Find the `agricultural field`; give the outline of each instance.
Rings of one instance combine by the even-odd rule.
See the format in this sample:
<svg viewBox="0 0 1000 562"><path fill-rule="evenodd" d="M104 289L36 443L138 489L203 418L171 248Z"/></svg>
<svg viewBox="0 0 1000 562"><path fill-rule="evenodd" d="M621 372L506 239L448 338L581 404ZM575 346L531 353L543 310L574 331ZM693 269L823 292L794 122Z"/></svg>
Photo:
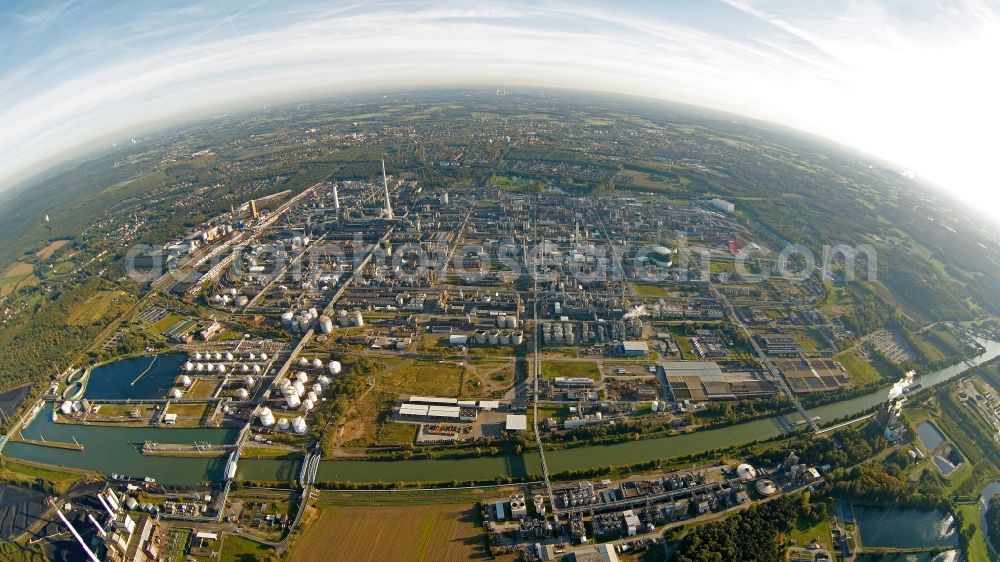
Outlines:
<svg viewBox="0 0 1000 562"><path fill-rule="evenodd" d="M337 559L356 561L395 560L420 561L459 561L490 558L483 533L479 526L477 508L473 505L382 506L334 506L321 507L318 516L308 524L293 548L290 560L303 562L330 559L330 553L335 552Z"/></svg>
<svg viewBox="0 0 1000 562"><path fill-rule="evenodd" d="M853 385L860 386L879 381L882 377L873 365L860 358L854 350L846 350L835 355L834 359L842 364L847 372L850 381Z"/></svg>
<svg viewBox="0 0 1000 562"><path fill-rule="evenodd" d="M547 378L566 377L586 377L595 380L599 380L600 376L600 372L597 363L592 361L543 361L541 364L541 374Z"/></svg>
<svg viewBox="0 0 1000 562"><path fill-rule="evenodd" d="M36 256L42 260L46 260L53 256L56 252L64 246L69 243L69 240L64 239L62 240L56 240L50 243L41 250L37 252Z"/></svg>

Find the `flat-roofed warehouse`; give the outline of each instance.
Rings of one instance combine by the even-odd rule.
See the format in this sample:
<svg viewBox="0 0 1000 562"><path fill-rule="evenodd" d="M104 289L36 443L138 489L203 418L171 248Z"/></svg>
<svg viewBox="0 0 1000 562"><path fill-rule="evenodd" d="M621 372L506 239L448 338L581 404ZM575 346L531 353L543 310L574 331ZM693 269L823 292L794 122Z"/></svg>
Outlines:
<svg viewBox="0 0 1000 562"><path fill-rule="evenodd" d="M774 363L782 373L793 392L803 394L836 390L849 382L848 375L841 364L831 359L819 358L821 359L775 359Z"/></svg>
<svg viewBox="0 0 1000 562"><path fill-rule="evenodd" d="M769 396L778 393L774 383L766 380L761 373L745 371L723 372L716 362L696 362L674 361L661 364L665 372L667 383L675 401L688 400L697 401L730 400Z"/></svg>

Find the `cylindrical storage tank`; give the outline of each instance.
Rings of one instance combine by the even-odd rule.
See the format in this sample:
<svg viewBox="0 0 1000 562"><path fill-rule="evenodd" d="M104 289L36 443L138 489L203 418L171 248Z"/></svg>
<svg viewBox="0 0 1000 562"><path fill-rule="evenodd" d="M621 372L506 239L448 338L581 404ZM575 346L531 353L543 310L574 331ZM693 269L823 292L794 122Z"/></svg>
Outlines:
<svg viewBox="0 0 1000 562"><path fill-rule="evenodd" d="M603 419L603 415L601 412L597 412L595 415L595 416L597 420L601 420Z"/></svg>
<svg viewBox="0 0 1000 562"><path fill-rule="evenodd" d="M524 339L524 335L522 331L518 331L513 333L511 340L513 345L519 345L523 344Z"/></svg>
<svg viewBox="0 0 1000 562"><path fill-rule="evenodd" d="M275 423L275 419L273 413L270 408L264 407L259 413L258 417L259 417L261 424L265 427L271 427Z"/></svg>
<svg viewBox="0 0 1000 562"><path fill-rule="evenodd" d="M331 318L325 315L321 315L319 318L319 323L320 329L323 334L328 334L332 332L334 328Z"/></svg>
<svg viewBox="0 0 1000 562"><path fill-rule="evenodd" d="M190 387L192 383L192 379L188 376L183 374L180 378L180 381L183 387Z"/></svg>
<svg viewBox="0 0 1000 562"><path fill-rule="evenodd" d="M331 374L334 375L340 374L342 370L342 364L338 361L330 361L328 365L328 369Z"/></svg>
<svg viewBox="0 0 1000 562"><path fill-rule="evenodd" d="M282 324L286 326L290 326L294 318L294 312L288 311L281 315L281 320Z"/></svg>
<svg viewBox="0 0 1000 562"><path fill-rule="evenodd" d="M506 327L506 315L498 315L496 321L496 325L498 328L502 328Z"/></svg>
<svg viewBox="0 0 1000 562"><path fill-rule="evenodd" d="M248 305L249 301L248 297L244 296L245 295L240 295L235 298L235 305L239 307L244 307Z"/></svg>
<svg viewBox="0 0 1000 562"><path fill-rule="evenodd" d="M295 433L300 434L304 434L307 429L307 425L305 420L302 416L298 416L292 420L292 428Z"/></svg>
<svg viewBox="0 0 1000 562"><path fill-rule="evenodd" d="M317 383L313 384L311 388L312 393L316 395L317 396L323 393L323 386L317 382Z"/></svg>
<svg viewBox="0 0 1000 562"><path fill-rule="evenodd" d="M290 427L290 421L286 418L280 418L277 425L278 429L282 431L288 431Z"/></svg>
<svg viewBox="0 0 1000 562"><path fill-rule="evenodd" d="M171 399L180 399L183 395L182 391L181 390L177 388L172 388L169 394Z"/></svg>
<svg viewBox="0 0 1000 562"><path fill-rule="evenodd" d="M330 378L324 375L322 375L317 378L317 384L325 388L325 387L329 386L330 382Z"/></svg>
<svg viewBox="0 0 1000 562"><path fill-rule="evenodd" d="M309 307L308 314L313 318L317 318L318 316L318 312L316 308L315 307L311 307L310 309Z"/></svg>
<svg viewBox="0 0 1000 562"><path fill-rule="evenodd" d="M318 397L316 393L316 392L310 390L306 395L306 399L314 403L318 402Z"/></svg>
<svg viewBox="0 0 1000 562"><path fill-rule="evenodd" d="M244 388L240 388L239 390L238 388L236 395L238 400L242 401L246 401L249 397L249 395L248 391Z"/></svg>
<svg viewBox="0 0 1000 562"><path fill-rule="evenodd" d="M304 384L300 381L295 381L292 386L296 394L300 397L304 396L305 390Z"/></svg>
<svg viewBox="0 0 1000 562"><path fill-rule="evenodd" d="M476 330L474 334L475 339L476 343L481 344L486 343L487 337L485 330Z"/></svg>
<svg viewBox="0 0 1000 562"><path fill-rule="evenodd" d="M317 369L321 369L323 365L322 361L318 358L314 358L311 363L312 368Z"/></svg>
<svg viewBox="0 0 1000 562"><path fill-rule="evenodd" d="M253 373L260 373L261 371L261 367L258 365L253 365L252 370Z"/></svg>
<svg viewBox="0 0 1000 562"><path fill-rule="evenodd" d="M355 311L352 316L352 325L356 327L360 327L364 326L364 322L362 314L360 311Z"/></svg>
<svg viewBox="0 0 1000 562"><path fill-rule="evenodd" d="M135 498L131 497L127 497L125 500L125 507L130 510L137 510L139 506L138 502Z"/></svg>
<svg viewBox="0 0 1000 562"><path fill-rule="evenodd" d="M234 297L236 296L238 291L237 290L236 288L231 288L229 291L229 295Z"/></svg>
<svg viewBox="0 0 1000 562"><path fill-rule="evenodd" d="M255 381L253 377L248 375L249 376L245 376L243 380L244 384L247 388L251 388L255 385Z"/></svg>
<svg viewBox="0 0 1000 562"><path fill-rule="evenodd" d="M344 310L337 310L337 323L342 327L347 327L350 322L347 312Z"/></svg>
<svg viewBox="0 0 1000 562"><path fill-rule="evenodd" d="M308 379L308 375L304 372L300 371L296 373L295 377L296 381L297 381L304 384Z"/></svg>
<svg viewBox="0 0 1000 562"><path fill-rule="evenodd" d="M60 408L60 412L64 415L68 415L72 412L73 406L72 401L66 400L61 404Z"/></svg>
<svg viewBox="0 0 1000 562"><path fill-rule="evenodd" d="M505 345L511 345L511 332L505 331L500 333L500 344Z"/></svg>
<svg viewBox="0 0 1000 562"><path fill-rule="evenodd" d="M234 357L232 353L230 352L226 352L224 358L225 356L225 360L230 362L234 360Z"/></svg>
<svg viewBox="0 0 1000 562"><path fill-rule="evenodd" d="M314 406L314 402L311 400L307 399L303 401L302 406L306 412L311 411Z"/></svg>
<svg viewBox="0 0 1000 562"><path fill-rule="evenodd" d="M493 345L497 345L499 342L499 331L493 330L488 333L487 338L489 344Z"/></svg>
<svg viewBox="0 0 1000 562"><path fill-rule="evenodd" d="M507 327L510 328L516 328L517 326L517 317L512 315L508 315L510 316L507 316Z"/></svg>
<svg viewBox="0 0 1000 562"><path fill-rule="evenodd" d="M184 370L187 372L191 372L194 370L195 366L192 362L189 361L184 364Z"/></svg>
<svg viewBox="0 0 1000 562"><path fill-rule="evenodd" d="M298 362L299 366L302 367L306 367L309 365L309 361L306 357L301 357Z"/></svg>
<svg viewBox="0 0 1000 562"><path fill-rule="evenodd" d="M301 401L299 397L294 392L286 395L286 403L289 408L293 409L297 408L301 405Z"/></svg>
<svg viewBox="0 0 1000 562"><path fill-rule="evenodd" d="M659 410L659 401L655 400L651 402L651 411L654 412L658 412Z"/></svg>

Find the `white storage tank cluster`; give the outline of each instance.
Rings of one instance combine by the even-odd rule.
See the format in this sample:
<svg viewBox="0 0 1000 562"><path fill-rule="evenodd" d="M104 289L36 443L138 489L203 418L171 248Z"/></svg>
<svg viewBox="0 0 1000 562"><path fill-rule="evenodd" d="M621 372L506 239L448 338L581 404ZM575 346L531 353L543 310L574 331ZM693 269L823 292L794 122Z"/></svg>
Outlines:
<svg viewBox="0 0 1000 562"><path fill-rule="evenodd" d="M318 321L319 317L318 311L314 308L306 310L302 310L297 313L294 311L286 311L281 316L281 322L283 327L293 332L306 332Z"/></svg>

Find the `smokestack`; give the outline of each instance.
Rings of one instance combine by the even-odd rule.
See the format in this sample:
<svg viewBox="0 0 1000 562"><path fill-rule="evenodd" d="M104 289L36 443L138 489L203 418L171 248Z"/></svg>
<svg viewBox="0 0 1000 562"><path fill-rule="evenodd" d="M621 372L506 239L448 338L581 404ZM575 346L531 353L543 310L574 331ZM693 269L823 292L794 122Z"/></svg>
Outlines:
<svg viewBox="0 0 1000 562"><path fill-rule="evenodd" d="M385 214L387 219L393 219L394 215L391 206L387 180L386 170L385 168L384 159L382 159L383 182L384 186L385 206Z"/></svg>
<svg viewBox="0 0 1000 562"><path fill-rule="evenodd" d="M335 211L339 216L340 208L340 204L338 190L337 185L335 182L333 185L334 207Z"/></svg>

